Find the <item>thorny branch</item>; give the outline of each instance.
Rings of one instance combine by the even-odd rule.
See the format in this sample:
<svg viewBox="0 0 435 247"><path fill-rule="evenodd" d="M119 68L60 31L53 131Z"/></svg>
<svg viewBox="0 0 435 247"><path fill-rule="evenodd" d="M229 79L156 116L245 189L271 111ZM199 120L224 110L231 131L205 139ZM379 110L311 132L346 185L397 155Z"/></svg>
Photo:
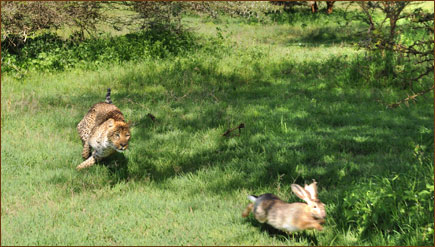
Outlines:
<svg viewBox="0 0 435 247"><path fill-rule="evenodd" d="M416 101L416 99L417 97L429 92L433 90L434 88L434 86L431 87L415 94L407 97L407 98L401 100L395 103L388 105L388 108L396 108L402 104L403 103L404 103L408 106L410 101Z"/></svg>

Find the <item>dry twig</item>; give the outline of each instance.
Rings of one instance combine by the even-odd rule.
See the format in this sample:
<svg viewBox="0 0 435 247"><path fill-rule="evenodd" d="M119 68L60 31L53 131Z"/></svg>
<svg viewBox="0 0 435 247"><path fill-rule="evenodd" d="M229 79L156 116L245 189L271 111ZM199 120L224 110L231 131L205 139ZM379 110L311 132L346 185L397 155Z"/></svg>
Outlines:
<svg viewBox="0 0 435 247"><path fill-rule="evenodd" d="M401 100L395 103L390 104L389 103L388 108L395 108L399 106L403 103L404 103L408 106L409 105L409 101L415 101L417 97L422 95L433 90L434 88L434 86L431 87L415 94L407 97L407 98Z"/></svg>
<svg viewBox="0 0 435 247"><path fill-rule="evenodd" d="M223 135L223 136L228 137L229 137L230 133L235 130L238 129L239 131L238 137L241 133L241 128L245 128L245 127L244 123L239 124L237 127L236 127L232 129L228 129Z"/></svg>

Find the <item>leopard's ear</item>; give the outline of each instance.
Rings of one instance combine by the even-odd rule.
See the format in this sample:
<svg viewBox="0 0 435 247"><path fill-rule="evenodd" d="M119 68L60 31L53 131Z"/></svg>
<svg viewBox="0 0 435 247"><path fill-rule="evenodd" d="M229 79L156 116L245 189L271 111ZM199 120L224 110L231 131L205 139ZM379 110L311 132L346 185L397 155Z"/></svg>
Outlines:
<svg viewBox="0 0 435 247"><path fill-rule="evenodd" d="M110 128L114 127L115 123L116 122L112 119L107 120L108 122L108 127Z"/></svg>

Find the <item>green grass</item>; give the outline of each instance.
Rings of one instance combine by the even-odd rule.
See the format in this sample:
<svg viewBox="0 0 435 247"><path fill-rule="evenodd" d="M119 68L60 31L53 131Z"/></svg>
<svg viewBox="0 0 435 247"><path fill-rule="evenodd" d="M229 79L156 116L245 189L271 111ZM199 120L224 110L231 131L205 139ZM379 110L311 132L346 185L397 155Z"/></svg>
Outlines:
<svg viewBox="0 0 435 247"><path fill-rule="evenodd" d="M369 88L355 85L351 78L351 68L360 52L351 47L347 37L306 39L316 28L309 25L306 30L297 25L221 24L202 22L191 18L186 20L205 38L217 35L216 27L220 28L225 41L214 46L205 40L203 48L186 55L116 64L109 63L94 70L72 69L61 72L43 73L29 72L22 80L9 74L2 74L1 149L1 225L2 245L433 245L433 94L422 97L415 106L387 109L377 101L389 101L404 94L398 90ZM241 218L241 212L248 203L247 194L274 193L288 201L300 201L291 193L290 184L309 182L314 178L319 182L319 197L325 203L328 216L323 232L306 231L297 233L292 237L257 222L253 217ZM79 173L74 169L81 161L81 143L75 129L77 124L92 104L103 100L108 87L112 87L112 100L134 125L129 150ZM242 122L246 124L240 135L227 138L221 134ZM156 116L156 123L147 117L148 112ZM300 42L306 45L292 45Z"/></svg>

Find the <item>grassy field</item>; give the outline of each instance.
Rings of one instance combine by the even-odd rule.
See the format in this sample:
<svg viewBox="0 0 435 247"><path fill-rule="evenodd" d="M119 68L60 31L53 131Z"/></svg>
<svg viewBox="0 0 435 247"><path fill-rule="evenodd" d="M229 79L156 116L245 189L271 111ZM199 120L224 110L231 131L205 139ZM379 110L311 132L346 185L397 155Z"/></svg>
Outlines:
<svg viewBox="0 0 435 247"><path fill-rule="evenodd" d="M350 45L356 39L350 32L357 24L339 32L336 24L303 23L259 25L233 21L217 23L190 17L183 20L205 39L223 40L216 44L206 41L204 47L189 53L162 59L148 59L117 64L109 63L94 70L75 69L48 73L29 72L24 78L2 73L1 93L1 245L433 245L433 173L434 99L432 93L424 96L414 106L389 109L379 102L389 102L403 94L399 91L360 86L354 83L352 71L363 52ZM258 222L252 216L241 218L249 194L274 193L287 201L301 201L291 193L290 184L309 182L314 179L318 180L320 200L325 203L328 215L323 232L306 231L290 236ZM123 155L117 155L86 170L78 172L74 169L81 161L81 142L75 127L92 104L103 100L108 87L112 88L112 99L133 125L129 150ZM246 125L239 136L223 137L223 132L242 123ZM154 123L148 116L148 112L157 117Z"/></svg>

